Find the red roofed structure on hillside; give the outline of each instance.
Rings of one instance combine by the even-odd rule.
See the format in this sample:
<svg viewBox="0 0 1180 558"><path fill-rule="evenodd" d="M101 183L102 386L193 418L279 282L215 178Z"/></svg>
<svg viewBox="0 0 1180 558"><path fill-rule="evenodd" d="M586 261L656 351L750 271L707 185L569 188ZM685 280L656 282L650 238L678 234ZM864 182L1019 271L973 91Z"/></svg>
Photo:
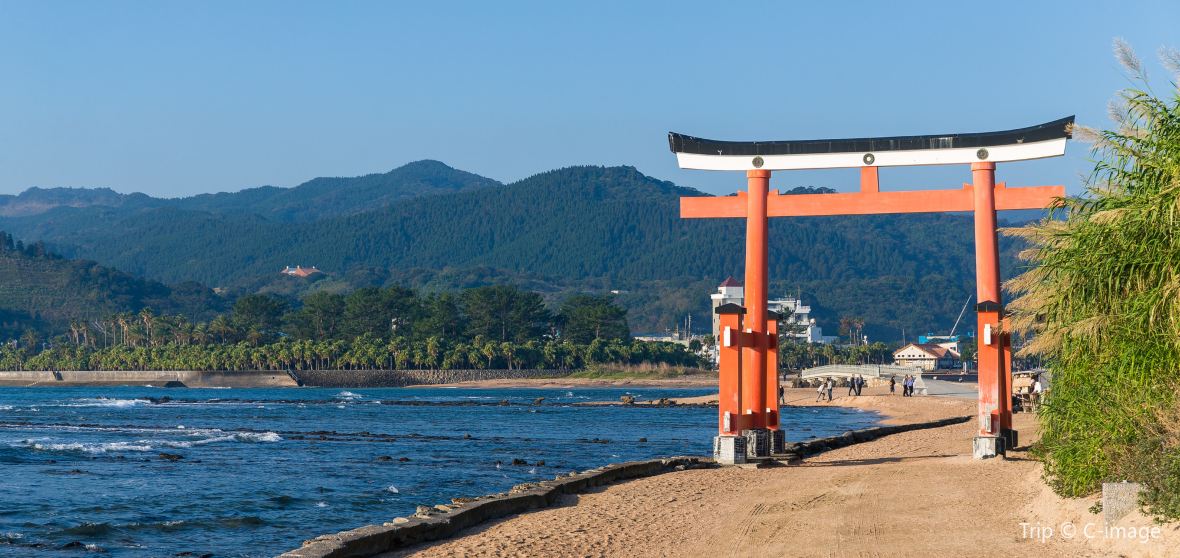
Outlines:
<svg viewBox="0 0 1180 558"><path fill-rule="evenodd" d="M304 268L298 265L294 267L286 266L280 273L290 276L305 278L315 274L323 273L314 266L308 268Z"/></svg>

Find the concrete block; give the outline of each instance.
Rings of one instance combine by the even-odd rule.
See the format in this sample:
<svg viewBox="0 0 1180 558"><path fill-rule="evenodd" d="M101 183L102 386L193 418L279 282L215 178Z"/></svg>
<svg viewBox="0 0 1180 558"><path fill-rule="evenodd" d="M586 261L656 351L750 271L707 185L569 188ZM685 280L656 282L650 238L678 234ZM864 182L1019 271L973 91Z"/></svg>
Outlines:
<svg viewBox="0 0 1180 558"><path fill-rule="evenodd" d="M1102 494L1102 505L1104 521L1109 525L1139 508L1139 498L1143 487L1138 483L1122 482L1120 483L1103 483Z"/></svg>
<svg viewBox="0 0 1180 558"><path fill-rule="evenodd" d="M782 430L773 430L770 434L770 452L772 455L776 455L784 453L785 443L785 432Z"/></svg>
<svg viewBox="0 0 1180 558"><path fill-rule="evenodd" d="M989 436L978 436L973 439L973 457L976 459L986 459L998 456L1004 454L1004 438Z"/></svg>
<svg viewBox="0 0 1180 558"><path fill-rule="evenodd" d="M748 457L765 457L770 455L770 429L751 429L740 432L747 439L746 448Z"/></svg>
<svg viewBox="0 0 1180 558"><path fill-rule="evenodd" d="M743 436L716 436L714 439L714 448L713 457L716 462L723 465L745 464L747 460L747 438Z"/></svg>
<svg viewBox="0 0 1180 558"><path fill-rule="evenodd" d="M1018 431L1011 429L1002 429L1001 435L1005 440L1005 450L1014 449L1018 447L1019 438Z"/></svg>

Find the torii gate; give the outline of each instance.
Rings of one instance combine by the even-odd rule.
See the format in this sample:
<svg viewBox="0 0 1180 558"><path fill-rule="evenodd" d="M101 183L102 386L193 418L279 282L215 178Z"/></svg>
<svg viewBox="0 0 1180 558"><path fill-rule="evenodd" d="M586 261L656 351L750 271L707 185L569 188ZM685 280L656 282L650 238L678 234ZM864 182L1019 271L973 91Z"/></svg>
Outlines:
<svg viewBox="0 0 1180 558"><path fill-rule="evenodd" d="M1045 208L1064 195L1064 186L1007 187L995 181L995 163L1062 156L1071 133L1074 116L1031 127L998 132L844 139L758 142L716 141L669 133L669 146L683 169L747 171L748 191L722 197L681 197L681 218L746 218L745 308L730 304L716 309L720 320L719 433L713 448L718 461L732 463L777 452L782 443L777 398L777 317L767 313L768 269L767 217L821 216L973 211L976 251L979 396L978 432L973 445L976 458L992 457L1017 444L1011 416L1011 348L1003 321L995 211ZM880 192L878 167L970 164L973 181L960 189ZM768 190L772 170L825 169L832 168L860 168L860 193L784 195Z"/></svg>

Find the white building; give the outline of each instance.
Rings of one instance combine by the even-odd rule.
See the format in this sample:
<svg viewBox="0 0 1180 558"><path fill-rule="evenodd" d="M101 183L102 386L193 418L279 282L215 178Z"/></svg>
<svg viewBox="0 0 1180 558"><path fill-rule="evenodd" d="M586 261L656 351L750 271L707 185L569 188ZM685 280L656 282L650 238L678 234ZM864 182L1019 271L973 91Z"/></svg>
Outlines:
<svg viewBox="0 0 1180 558"><path fill-rule="evenodd" d="M894 352L893 356L895 364L901 366L911 366L929 370L947 370L959 367L961 357L956 348L958 343L945 343L941 344L925 343L910 343Z"/></svg>
<svg viewBox="0 0 1180 558"><path fill-rule="evenodd" d="M780 322L779 335L792 337L801 341L815 343L830 343L835 338L822 335L822 329L810 316L810 307L802 304L800 299L790 297L780 299L768 300L768 310L783 316ZM720 284L716 293L711 294L713 327L712 332L715 338L720 340L719 318L715 311L719 307L726 304L744 305L744 285L733 277L729 277Z"/></svg>
<svg viewBox="0 0 1180 558"><path fill-rule="evenodd" d="M733 304L742 305L744 300L744 288L743 283L730 276L718 286L718 291L710 295L712 306L711 305L712 327L711 331L715 339L720 339L719 326L719 317L716 312L717 307L727 304Z"/></svg>

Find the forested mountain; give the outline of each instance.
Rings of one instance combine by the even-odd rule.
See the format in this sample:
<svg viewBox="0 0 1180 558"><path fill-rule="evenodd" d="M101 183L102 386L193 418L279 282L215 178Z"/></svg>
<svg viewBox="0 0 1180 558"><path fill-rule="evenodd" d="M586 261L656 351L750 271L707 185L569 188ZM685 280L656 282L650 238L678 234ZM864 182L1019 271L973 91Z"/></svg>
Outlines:
<svg viewBox="0 0 1180 558"><path fill-rule="evenodd" d="M36 243L26 246L0 231L0 339L14 337L30 329L62 332L70 322L93 320L124 312L136 312L148 307L161 314L183 314L194 319L205 319L227 308L225 301L207 288L191 282L170 286L153 281L144 280L90 261L64 259L49 252L42 244Z"/></svg>
<svg viewBox="0 0 1180 558"><path fill-rule="evenodd" d="M292 188L261 187L230 193L209 194L176 200L171 206L181 209L222 213L238 213L257 214L273 220L286 222L307 221L336 216L349 215L391 205L397 202L423 196L453 193L501 185L494 180L454 169L438 161L425 160L412 163L386 173L344 178L317 178Z"/></svg>
<svg viewBox="0 0 1180 558"><path fill-rule="evenodd" d="M437 161L425 160L405 165L386 173L352 177L317 178L291 188L265 186L228 193L203 194L191 197L163 199L140 194L120 194L108 188L31 188L18 195L0 195L0 217L36 217L54 220L60 218L67 221L94 213L108 219L136 215L142 210L168 208L217 214L258 215L274 221L310 221L326 217L347 215L388 206L400 201L422 196L453 193L500 185L497 181L455 169Z"/></svg>
<svg viewBox="0 0 1180 558"><path fill-rule="evenodd" d="M43 239L69 255L95 259L127 271L168 282L193 280L214 286L261 289L275 286L270 280L284 265L315 265L333 275L327 282L351 276L348 287L401 282L445 288L475 268L486 285L510 276L552 286L555 293L621 291L620 301L632 310L629 319L637 332L672 326L687 313L694 313L697 325L709 324L707 295L725 275L742 276L744 224L738 219L680 220L677 198L702 193L648 177L629 167L574 167L546 172L506 186L473 179L456 193L408 198L374 210L309 221L302 210L236 213L217 195L203 199L202 211L173 205L127 211L108 207L60 207L37 216L0 218L0 225L27 239ZM974 286L974 264L970 215L924 215L772 219L770 269L775 294L801 293L831 334L840 316L864 316L870 338L900 340L903 327L909 334L948 329ZM461 172L431 161L400 168L419 170L430 176ZM251 190L256 203L293 209L299 205L274 202L278 193ZM307 199L327 199L333 188L310 182ZM1011 244L1004 240L1004 269L1016 271ZM375 178L353 179L367 184Z"/></svg>

